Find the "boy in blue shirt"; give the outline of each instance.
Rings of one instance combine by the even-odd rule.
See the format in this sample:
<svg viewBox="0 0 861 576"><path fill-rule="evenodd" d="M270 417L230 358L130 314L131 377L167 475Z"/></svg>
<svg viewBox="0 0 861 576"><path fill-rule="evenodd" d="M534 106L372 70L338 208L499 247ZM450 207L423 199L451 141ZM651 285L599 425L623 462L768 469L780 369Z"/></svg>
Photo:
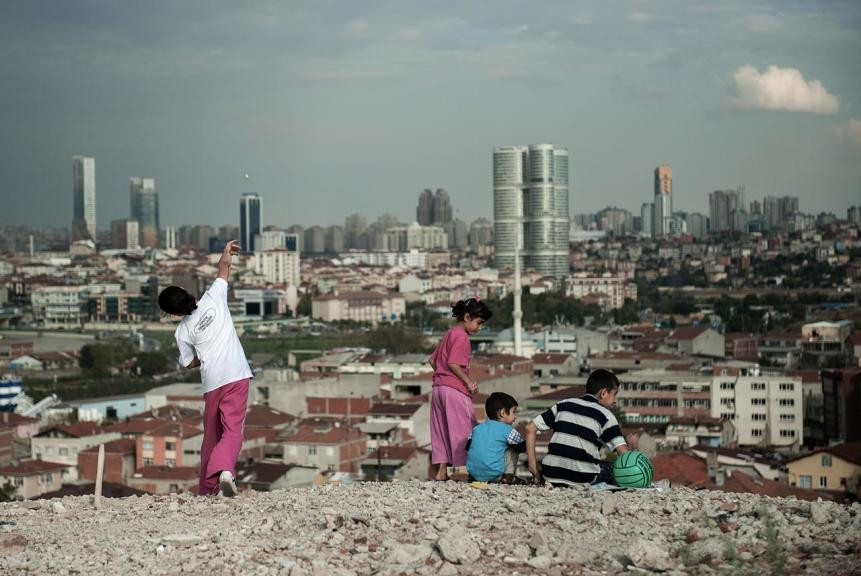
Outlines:
<svg viewBox="0 0 861 576"><path fill-rule="evenodd" d="M517 418L518 403L511 395L495 391L487 399L485 405L487 420L474 428L467 445L467 469L470 476L476 480L487 482L516 483L514 473L518 455L525 451L525 438L511 426Z"/></svg>

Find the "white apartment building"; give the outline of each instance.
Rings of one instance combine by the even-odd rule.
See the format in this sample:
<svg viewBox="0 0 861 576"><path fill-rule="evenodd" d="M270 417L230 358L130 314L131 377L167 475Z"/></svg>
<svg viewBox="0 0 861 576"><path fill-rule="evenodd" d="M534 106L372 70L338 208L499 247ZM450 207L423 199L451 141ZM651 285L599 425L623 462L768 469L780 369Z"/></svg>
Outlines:
<svg viewBox="0 0 861 576"><path fill-rule="evenodd" d="M762 373L756 365L749 367L715 366L714 371L711 406L712 416L731 419L736 429L737 441L740 446L765 445L787 448L795 444L800 445L803 441L802 381L800 377Z"/></svg>
<svg viewBox="0 0 861 576"><path fill-rule="evenodd" d="M87 289L77 286L46 286L35 289L31 295L31 300L34 316L46 326L61 326L78 325L85 321L87 315L86 304L88 296Z"/></svg>
<svg viewBox="0 0 861 576"><path fill-rule="evenodd" d="M580 298L593 294L609 297L608 309L615 309L623 307L626 298L637 299L637 289L635 284L630 283L623 277L606 275L599 277L583 275L572 275L565 280L566 296Z"/></svg>
<svg viewBox="0 0 861 576"><path fill-rule="evenodd" d="M407 226L400 226L391 228L385 232L385 241L387 248L400 252L404 252L414 249L422 249L426 250L441 249L448 249L448 236L443 228L438 226L422 226L415 222Z"/></svg>
<svg viewBox="0 0 861 576"><path fill-rule="evenodd" d="M255 253L252 258L252 264L254 271L265 279L267 283L297 286L301 284L300 265L300 257L299 252L279 248Z"/></svg>
<svg viewBox="0 0 861 576"><path fill-rule="evenodd" d="M312 318L328 322L335 321L350 320L360 322L369 322L375 325L381 322L394 322L398 320L405 314L406 304L404 297L397 294L386 294L378 292L359 291L325 295L312 300Z"/></svg>

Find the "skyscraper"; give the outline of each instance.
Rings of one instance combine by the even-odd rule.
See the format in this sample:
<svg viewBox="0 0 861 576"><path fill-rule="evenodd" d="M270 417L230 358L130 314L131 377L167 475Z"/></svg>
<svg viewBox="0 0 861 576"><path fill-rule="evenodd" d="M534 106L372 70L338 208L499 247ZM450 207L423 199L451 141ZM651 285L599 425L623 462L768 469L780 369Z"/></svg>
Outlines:
<svg viewBox="0 0 861 576"><path fill-rule="evenodd" d="M747 213L745 206L744 189L740 188L736 190L716 191L709 194L709 231L715 233L728 232L734 230L738 230L746 225Z"/></svg>
<svg viewBox="0 0 861 576"><path fill-rule="evenodd" d="M131 177L130 182L130 207L131 219L138 221L139 237L140 246L146 248L158 248L160 227L159 216L159 203L154 178L145 178Z"/></svg>
<svg viewBox="0 0 861 576"><path fill-rule="evenodd" d="M568 186L568 150L548 144L528 146L505 146L494 149L493 155L495 263L499 267L513 267L516 243L520 243L522 264L545 275L559 277L567 275L569 268L568 238L570 226Z"/></svg>
<svg viewBox="0 0 861 576"><path fill-rule="evenodd" d="M240 245L243 251L250 252L255 252L255 237L261 233L262 227L262 198L254 193L244 193L241 198L240 203Z"/></svg>
<svg viewBox="0 0 861 576"><path fill-rule="evenodd" d="M111 221L111 238L112 248L117 249L136 249L140 247L139 241L140 237L139 232L139 223L135 220L124 219Z"/></svg>
<svg viewBox="0 0 861 576"><path fill-rule="evenodd" d="M654 234L653 228L654 216L654 203L644 203L641 208L641 221L642 235L646 237L652 237Z"/></svg>
<svg viewBox="0 0 861 576"><path fill-rule="evenodd" d="M661 165L656 168L654 172L654 218L652 226L652 234L656 237L670 235L670 222L672 218L672 171L670 167L665 165Z"/></svg>
<svg viewBox="0 0 861 576"><path fill-rule="evenodd" d="M416 212L416 221L423 226L430 226L433 222L433 192L429 189L425 189L419 196L418 204Z"/></svg>
<svg viewBox="0 0 861 576"><path fill-rule="evenodd" d="M73 218L71 240L75 241L89 239L96 242L96 201L95 178L95 159L91 157L79 156L73 156Z"/></svg>
<svg viewBox="0 0 861 576"><path fill-rule="evenodd" d="M447 224L451 222L453 217L453 211L450 202L450 198L448 193L446 190L438 188L433 198L433 216L431 224L444 227Z"/></svg>

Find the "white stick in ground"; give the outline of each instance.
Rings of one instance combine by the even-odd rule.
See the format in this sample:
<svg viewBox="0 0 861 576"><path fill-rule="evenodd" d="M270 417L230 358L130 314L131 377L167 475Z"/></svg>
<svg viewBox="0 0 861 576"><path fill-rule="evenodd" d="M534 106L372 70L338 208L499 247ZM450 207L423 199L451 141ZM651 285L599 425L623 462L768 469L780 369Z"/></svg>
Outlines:
<svg viewBox="0 0 861 576"><path fill-rule="evenodd" d="M99 448L97 464L96 481L94 495L95 508L98 509L101 507L101 501L102 485L104 461L104 444L100 444Z"/></svg>

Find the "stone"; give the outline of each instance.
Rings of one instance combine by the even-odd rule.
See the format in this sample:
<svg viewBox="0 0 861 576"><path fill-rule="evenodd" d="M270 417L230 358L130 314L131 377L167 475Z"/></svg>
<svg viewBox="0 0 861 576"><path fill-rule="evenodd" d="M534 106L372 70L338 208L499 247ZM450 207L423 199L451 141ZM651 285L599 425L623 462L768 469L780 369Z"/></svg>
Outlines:
<svg viewBox="0 0 861 576"><path fill-rule="evenodd" d="M55 514L62 515L66 513L66 509L61 502L57 501L56 501L52 503L52 510Z"/></svg>
<svg viewBox="0 0 861 576"><path fill-rule="evenodd" d="M545 570L549 568L552 564L552 560L550 556L544 555L540 555L542 556L537 556L527 561L527 564L537 569L541 570Z"/></svg>
<svg viewBox="0 0 861 576"><path fill-rule="evenodd" d="M642 538L638 538L629 544L626 553L627 556L636 567L651 570L665 571L671 568L673 564L666 549L659 543L655 541Z"/></svg>
<svg viewBox="0 0 861 576"><path fill-rule="evenodd" d="M717 538L710 538L698 541L690 545L685 551L686 563L689 565L707 564L711 561L722 561L724 555L725 543Z"/></svg>
<svg viewBox="0 0 861 576"><path fill-rule="evenodd" d="M455 564L470 564L481 558L481 551L478 545L474 540L472 535L463 527L455 526L442 535L437 544L443 558L448 561Z"/></svg>
<svg viewBox="0 0 861 576"><path fill-rule="evenodd" d="M428 545L420 544L421 545L406 544L398 543L392 550L388 558L388 562L392 564L406 564L410 565L423 563L430 557L433 552L432 548Z"/></svg>
<svg viewBox="0 0 861 576"><path fill-rule="evenodd" d="M601 513L606 516L614 513L617 509L619 500L617 495L611 492L604 495L601 501Z"/></svg>
<svg viewBox="0 0 861 576"><path fill-rule="evenodd" d="M824 502L812 502L810 509L810 516L813 523L817 525L822 525L831 522L831 515Z"/></svg>
<svg viewBox="0 0 861 576"><path fill-rule="evenodd" d="M199 536L190 534L183 534L170 534L162 538L162 542L178 547L189 547L201 543L203 539Z"/></svg>

